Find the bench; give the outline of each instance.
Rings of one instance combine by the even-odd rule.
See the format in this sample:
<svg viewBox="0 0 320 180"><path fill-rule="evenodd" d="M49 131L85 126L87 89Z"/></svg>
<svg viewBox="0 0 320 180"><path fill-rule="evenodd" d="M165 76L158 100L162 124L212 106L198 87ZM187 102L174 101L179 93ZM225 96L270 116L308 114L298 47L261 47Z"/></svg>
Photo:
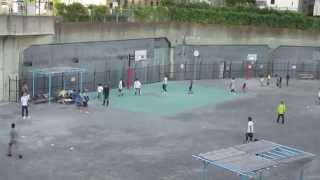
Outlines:
<svg viewBox="0 0 320 180"><path fill-rule="evenodd" d="M302 73L304 74L299 74L299 78L302 79L309 80L314 79L314 75L312 74L306 74Z"/></svg>

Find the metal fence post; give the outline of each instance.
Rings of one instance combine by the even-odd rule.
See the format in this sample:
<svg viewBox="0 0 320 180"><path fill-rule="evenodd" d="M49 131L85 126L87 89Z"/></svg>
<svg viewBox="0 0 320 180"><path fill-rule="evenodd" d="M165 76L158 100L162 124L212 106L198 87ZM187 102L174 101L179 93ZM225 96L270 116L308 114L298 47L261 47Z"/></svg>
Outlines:
<svg viewBox="0 0 320 180"><path fill-rule="evenodd" d="M9 89L8 87L9 93L9 102L11 102L11 80L9 75L8 79L9 77Z"/></svg>
<svg viewBox="0 0 320 180"><path fill-rule="evenodd" d="M51 87L52 83L51 85L52 81L52 78L50 73L49 76L49 80L48 85L49 83L48 88L48 99L49 97L48 101L49 99L49 104L51 104Z"/></svg>
<svg viewBox="0 0 320 180"><path fill-rule="evenodd" d="M19 80L18 82L18 78L16 75L15 79L16 85L16 98L15 102L18 102L18 95L20 91L19 90L18 86ZM19 96L20 96L20 95L19 94Z"/></svg>
<svg viewBox="0 0 320 180"><path fill-rule="evenodd" d="M96 86L96 69L93 74L93 85L92 90L93 88L93 91Z"/></svg>
<svg viewBox="0 0 320 180"><path fill-rule="evenodd" d="M64 73L62 73L61 76L61 81L63 82L61 82L63 89L64 90L65 90L65 86L64 77Z"/></svg>
<svg viewBox="0 0 320 180"><path fill-rule="evenodd" d="M212 74L211 78L214 79L214 74L215 64L212 64Z"/></svg>
<svg viewBox="0 0 320 180"><path fill-rule="evenodd" d="M262 180L263 176L263 172L261 170L259 173L259 180Z"/></svg>
<svg viewBox="0 0 320 180"><path fill-rule="evenodd" d="M183 80L187 79L185 78L187 70L187 63L185 61L184 66L184 71Z"/></svg>
<svg viewBox="0 0 320 180"><path fill-rule="evenodd" d="M286 70L286 75L290 74L289 73L290 66L290 62L288 60Z"/></svg>
<svg viewBox="0 0 320 180"><path fill-rule="evenodd" d="M35 72L32 72L32 96L35 96Z"/></svg>
<svg viewBox="0 0 320 180"><path fill-rule="evenodd" d="M201 163L203 163L202 174L202 178L200 179L204 180L208 180L208 163L204 161Z"/></svg>
<svg viewBox="0 0 320 180"><path fill-rule="evenodd" d="M159 73L158 81L161 81L161 65L157 66L160 68L158 69ZM171 75L171 72L170 73Z"/></svg>
<svg viewBox="0 0 320 180"><path fill-rule="evenodd" d="M80 92L84 91L83 90L83 72L80 72Z"/></svg>
<svg viewBox="0 0 320 180"><path fill-rule="evenodd" d="M229 76L228 74L229 77L227 78L231 78L232 74L232 62L230 62L229 67Z"/></svg>
<svg viewBox="0 0 320 180"><path fill-rule="evenodd" d="M199 68L198 79L200 80L201 79L202 69L202 61L200 61Z"/></svg>
<svg viewBox="0 0 320 180"><path fill-rule="evenodd" d="M302 169L300 171L300 176L299 180L304 180L304 167L302 167Z"/></svg>

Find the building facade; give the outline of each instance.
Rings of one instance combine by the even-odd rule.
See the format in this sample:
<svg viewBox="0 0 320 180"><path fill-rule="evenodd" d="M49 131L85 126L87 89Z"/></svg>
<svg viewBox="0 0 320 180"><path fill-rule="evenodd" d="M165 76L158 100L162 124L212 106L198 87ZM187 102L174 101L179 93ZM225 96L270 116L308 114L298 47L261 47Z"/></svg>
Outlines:
<svg viewBox="0 0 320 180"><path fill-rule="evenodd" d="M257 0L256 2L258 7L261 8L270 8L278 10L283 10L296 11L300 11L302 6L302 0Z"/></svg>
<svg viewBox="0 0 320 180"><path fill-rule="evenodd" d="M13 0L0 0L0 14L4 14L23 15L53 15L53 5L52 0L37 0L33 1Z"/></svg>
<svg viewBox="0 0 320 180"><path fill-rule="evenodd" d="M320 16L320 0L315 0L314 5L313 15L316 16Z"/></svg>
<svg viewBox="0 0 320 180"><path fill-rule="evenodd" d="M64 3L68 5L74 3L80 3L84 5L84 6L95 5L107 5L107 0L62 0L59 2Z"/></svg>
<svg viewBox="0 0 320 180"><path fill-rule="evenodd" d="M107 0L107 5L108 3L109 7L119 6L124 7L135 5L146 5L155 6L159 5L161 0Z"/></svg>

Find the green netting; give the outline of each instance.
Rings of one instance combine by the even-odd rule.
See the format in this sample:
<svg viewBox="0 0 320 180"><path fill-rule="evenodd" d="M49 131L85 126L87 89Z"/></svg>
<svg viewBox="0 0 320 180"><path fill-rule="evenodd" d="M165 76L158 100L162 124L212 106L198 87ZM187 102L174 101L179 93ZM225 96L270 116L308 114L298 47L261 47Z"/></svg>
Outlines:
<svg viewBox="0 0 320 180"><path fill-rule="evenodd" d="M117 89L113 89L111 92L110 102L112 107L124 109L135 112L156 112L164 114L181 112L192 109L197 108L211 104L216 104L220 103L236 98L240 96L239 94L232 94L223 89L205 87L197 84L193 84L193 94L191 95L188 94L188 82L169 82L168 87L168 93L163 95L162 90L162 84L158 83L143 85L142 90L142 96L134 96L134 90L125 90L124 96L118 97L118 93Z"/></svg>

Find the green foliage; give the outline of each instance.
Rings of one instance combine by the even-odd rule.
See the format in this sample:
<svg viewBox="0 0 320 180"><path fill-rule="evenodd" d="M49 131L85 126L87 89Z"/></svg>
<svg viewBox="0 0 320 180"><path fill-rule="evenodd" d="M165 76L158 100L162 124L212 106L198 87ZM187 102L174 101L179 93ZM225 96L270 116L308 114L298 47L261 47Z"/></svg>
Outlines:
<svg viewBox="0 0 320 180"><path fill-rule="evenodd" d="M269 9L260 9L250 4L255 0L233 0L235 3L230 6L211 6L205 3L182 3L189 0L161 0L161 6L156 7L146 6L138 6L133 9L134 19L137 20L151 22L178 21L176 22L191 22L209 24L236 25L240 25L257 26L279 28L305 29L310 30L320 30L320 18L303 16L303 14L289 11L280 11ZM55 15L62 16L64 21L87 21L91 20L100 22L111 21L127 21L132 11L123 11L118 8L116 13L112 15L109 14L109 9L105 6L96 6L92 5L87 8L77 2L70 5L59 3L60 0L54 0Z"/></svg>
<svg viewBox="0 0 320 180"><path fill-rule="evenodd" d="M95 21L102 22L105 20L105 16L108 14L108 10L107 6L98 5L100 6L92 5L91 5L87 8L90 10L91 14L90 14L92 19Z"/></svg>
<svg viewBox="0 0 320 180"><path fill-rule="evenodd" d="M60 0L53 0L52 3L53 3L54 13L56 16L58 13L57 5L58 7L60 3Z"/></svg>
<svg viewBox="0 0 320 180"><path fill-rule="evenodd" d="M63 17L65 21L70 21L74 22L83 21L88 21L89 19L89 14L88 9L81 4L79 3L75 3L68 5L63 4L65 3L57 3L56 5L55 3L56 14L59 16Z"/></svg>
<svg viewBox="0 0 320 180"><path fill-rule="evenodd" d="M282 28L303 29L316 30L320 30L320 19L318 18L304 16L303 14L289 11L280 11L269 9L260 9L250 4L253 0L234 0L234 2L244 2L244 5L235 4L231 6L211 6L205 3L178 3L168 0L164 0L161 7L154 8L146 7L138 7L134 12L136 18L146 21L167 21L188 22L192 22L208 24L238 25L261 26L265 27Z"/></svg>
<svg viewBox="0 0 320 180"><path fill-rule="evenodd" d="M58 4L54 4L55 11L56 15L64 17L62 16L65 16L66 12L66 5L63 3L56 3Z"/></svg>
<svg viewBox="0 0 320 180"><path fill-rule="evenodd" d="M169 15L169 13L168 8L161 6L157 7L138 7L134 9L134 13L135 17L137 20L146 21L158 22L159 21L165 21L170 20Z"/></svg>
<svg viewBox="0 0 320 180"><path fill-rule="evenodd" d="M89 14L88 9L84 7L81 3L74 3L70 5L65 7L66 12L65 17L68 21L85 21L89 19Z"/></svg>

